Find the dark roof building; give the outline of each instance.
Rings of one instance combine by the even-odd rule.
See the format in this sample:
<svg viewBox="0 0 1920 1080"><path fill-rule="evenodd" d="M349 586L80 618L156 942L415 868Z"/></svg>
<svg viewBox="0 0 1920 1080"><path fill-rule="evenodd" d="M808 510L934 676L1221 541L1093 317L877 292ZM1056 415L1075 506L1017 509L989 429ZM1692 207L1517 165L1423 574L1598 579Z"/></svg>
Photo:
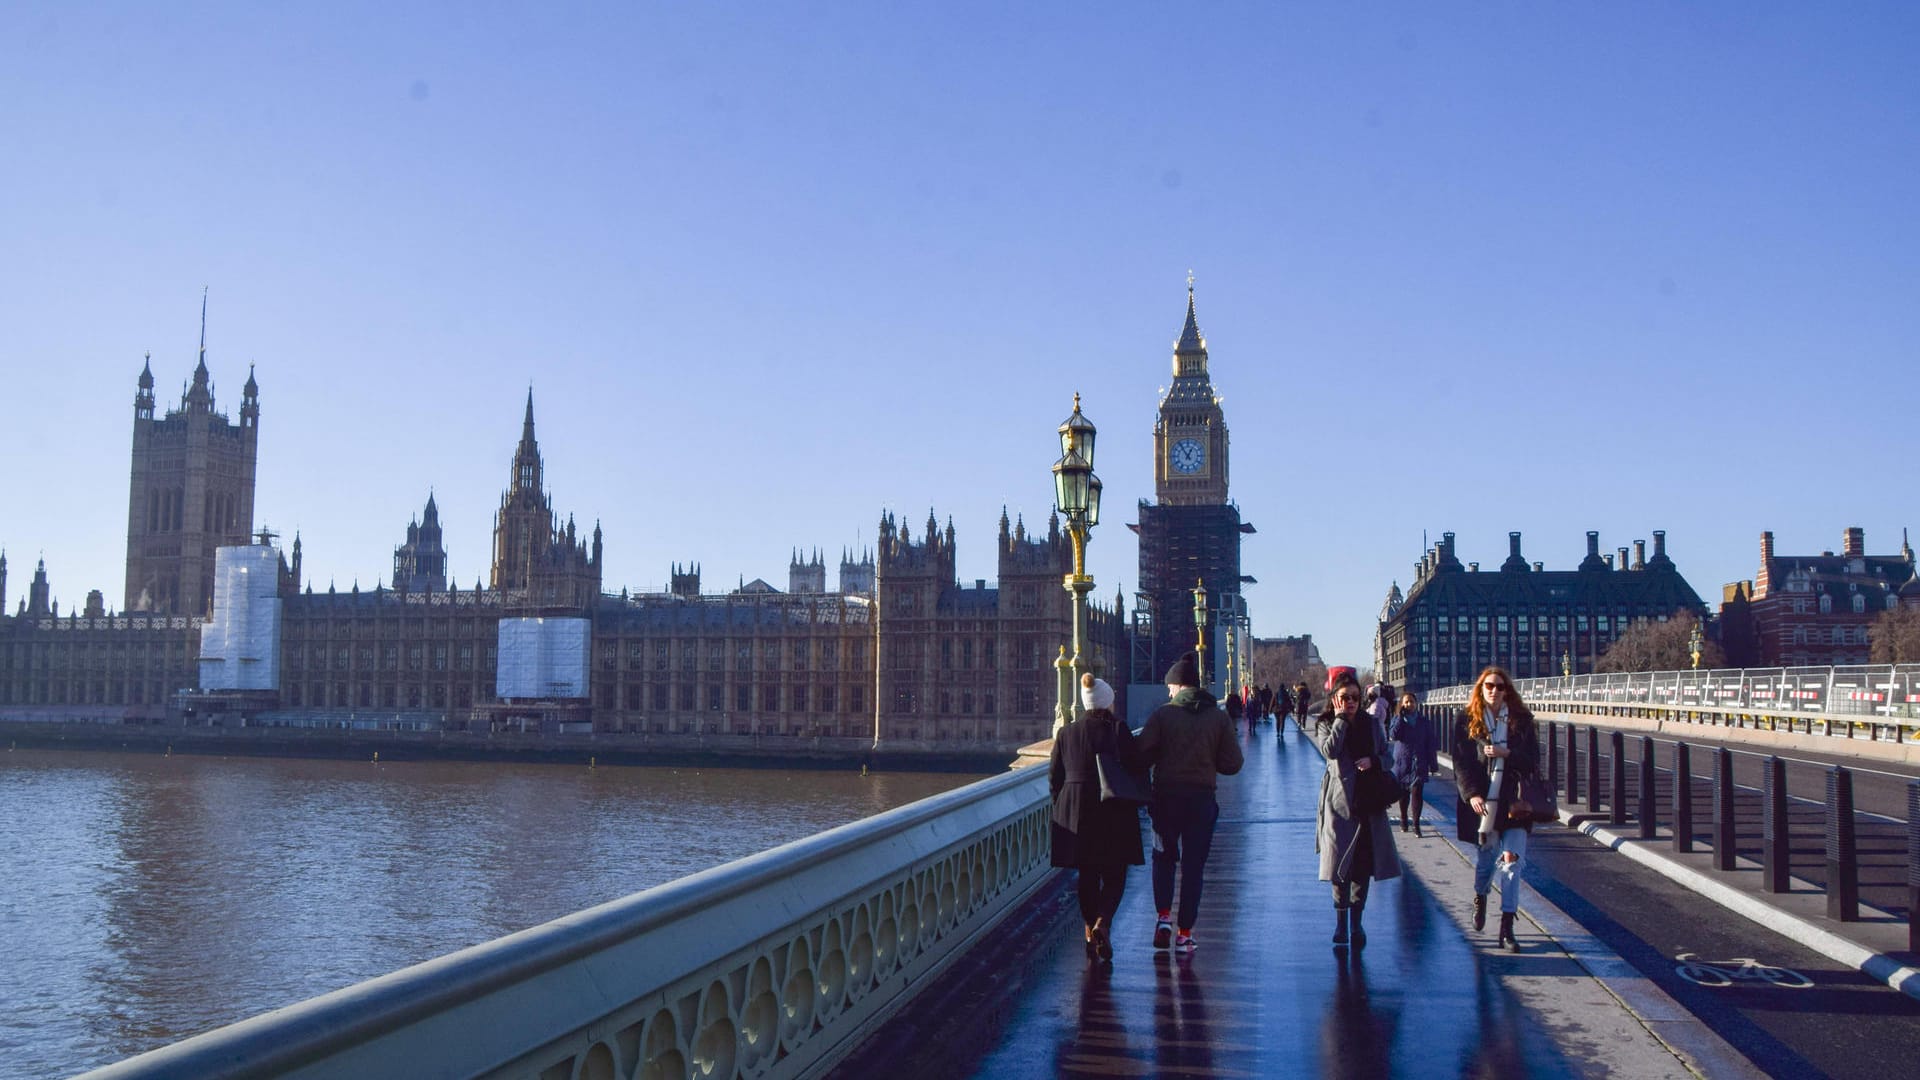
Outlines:
<svg viewBox="0 0 1920 1080"><path fill-rule="evenodd" d="M1510 532L1510 554L1497 570L1482 570L1477 562L1463 565L1454 554L1454 533L1446 533L1415 567L1415 579L1397 608L1389 601L1379 625L1376 649L1384 682L1418 691L1470 682L1486 664L1499 664L1519 678L1590 672L1606 649L1637 620L1665 620L1682 611L1705 615L1705 605L1665 552L1665 532L1655 529L1653 555L1648 558L1644 541L1636 541L1631 559L1627 548L1602 556L1597 532L1587 532L1587 554L1576 570L1552 571L1522 558L1520 532Z"/></svg>

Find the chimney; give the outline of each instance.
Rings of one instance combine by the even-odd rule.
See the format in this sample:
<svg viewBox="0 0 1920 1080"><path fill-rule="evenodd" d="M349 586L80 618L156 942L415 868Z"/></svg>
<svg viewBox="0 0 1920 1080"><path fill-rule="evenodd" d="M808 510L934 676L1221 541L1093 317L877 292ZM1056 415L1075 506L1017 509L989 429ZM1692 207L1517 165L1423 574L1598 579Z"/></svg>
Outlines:
<svg viewBox="0 0 1920 1080"><path fill-rule="evenodd" d="M1541 561L1536 561L1532 564L1534 571L1539 572L1543 571L1544 567L1544 563Z"/></svg>
<svg viewBox="0 0 1920 1080"><path fill-rule="evenodd" d="M1658 561L1666 560L1665 545L1665 530L1653 530L1654 548L1653 560Z"/></svg>
<svg viewBox="0 0 1920 1080"><path fill-rule="evenodd" d="M1644 540L1635 540L1634 545L1634 556L1632 568L1636 570L1645 570L1646 544Z"/></svg>
<svg viewBox="0 0 1920 1080"><path fill-rule="evenodd" d="M1599 531L1587 531L1587 556L1590 558L1596 558L1599 553Z"/></svg>
<svg viewBox="0 0 1920 1080"><path fill-rule="evenodd" d="M1468 566L1469 572L1479 572L1479 562L1469 562Z"/></svg>
<svg viewBox="0 0 1920 1080"><path fill-rule="evenodd" d="M1610 553L1602 556L1607 569L1611 570L1615 568L1614 555Z"/></svg>
<svg viewBox="0 0 1920 1080"><path fill-rule="evenodd" d="M1774 534L1770 531L1763 531L1761 535L1761 558L1763 565L1774 557Z"/></svg>
<svg viewBox="0 0 1920 1080"><path fill-rule="evenodd" d="M1616 568L1623 571L1628 569L1630 565L1628 555L1630 550L1625 547L1619 547L1617 551L1618 556Z"/></svg>
<svg viewBox="0 0 1920 1080"><path fill-rule="evenodd" d="M1521 554L1521 540L1522 534L1518 531L1511 531L1509 534L1510 546L1510 557L1519 558Z"/></svg>
<svg viewBox="0 0 1920 1080"><path fill-rule="evenodd" d="M1859 527L1849 527L1844 531L1843 548L1843 554L1848 557L1864 557L1864 530Z"/></svg>

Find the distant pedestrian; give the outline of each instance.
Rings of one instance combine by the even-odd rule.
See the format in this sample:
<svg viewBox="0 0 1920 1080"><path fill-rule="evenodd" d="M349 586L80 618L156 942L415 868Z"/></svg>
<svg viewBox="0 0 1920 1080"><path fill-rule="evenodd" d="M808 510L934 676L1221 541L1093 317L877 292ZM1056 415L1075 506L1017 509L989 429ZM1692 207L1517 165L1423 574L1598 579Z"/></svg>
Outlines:
<svg viewBox="0 0 1920 1080"><path fill-rule="evenodd" d="M1521 777L1533 774L1539 759L1538 727L1506 671L1490 665L1477 676L1464 714L1455 724L1451 749L1459 801L1456 815L1458 839L1477 844L1472 920L1475 931L1484 931L1489 884L1497 884L1501 892L1501 919L1497 943L1512 952L1520 951L1513 928L1519 898L1521 873L1531 831L1531 821L1516 821L1509 814Z"/></svg>
<svg viewBox="0 0 1920 1080"><path fill-rule="evenodd" d="M1224 707L1230 721L1236 728L1242 717L1244 710L1244 706L1241 696L1238 691L1228 687L1225 693Z"/></svg>
<svg viewBox="0 0 1920 1080"><path fill-rule="evenodd" d="M1422 836L1421 821L1426 780L1438 769L1435 741L1430 724L1418 710L1418 700L1412 692L1401 694L1398 711L1390 731L1394 775L1406 791L1398 805L1401 832L1407 832L1409 825L1409 803L1411 806L1412 831L1415 836Z"/></svg>
<svg viewBox="0 0 1920 1080"><path fill-rule="evenodd" d="M1294 702L1298 725L1304 734L1308 729L1310 722L1311 692L1305 680L1295 683L1295 691Z"/></svg>
<svg viewBox="0 0 1920 1080"><path fill-rule="evenodd" d="M1245 760L1232 721L1199 682L1197 657L1190 651L1172 666L1166 677L1171 700L1150 714L1137 741L1139 755L1152 766L1152 800L1150 808L1153 830L1152 880L1157 917L1153 943L1156 949L1171 947L1176 953L1189 954L1197 947L1192 933L1198 913L1205 866L1219 813L1215 794L1216 776L1236 774ZM1176 867L1179 871L1179 903L1176 936L1173 905Z"/></svg>
<svg viewBox="0 0 1920 1080"><path fill-rule="evenodd" d="M1144 863L1138 803L1102 799L1096 755L1110 748L1123 769L1139 770L1139 758L1130 729L1111 712L1115 694L1109 684L1088 674L1082 676L1081 698L1086 716L1068 723L1053 741L1050 786L1053 803L1051 822L1052 865L1078 870L1078 896L1089 958L1111 959L1110 930L1125 888L1128 866Z"/></svg>
<svg viewBox="0 0 1920 1080"><path fill-rule="evenodd" d="M1314 727L1314 739L1327 759L1316 816L1316 847L1319 857L1319 878L1331 882L1336 919L1332 943L1364 946L1366 939L1362 919L1372 881L1396 878L1401 870L1385 808L1362 813L1357 802L1364 773L1386 769L1387 738L1384 728L1361 708L1363 693L1351 669L1335 671L1329 689L1329 698Z"/></svg>
<svg viewBox="0 0 1920 1080"><path fill-rule="evenodd" d="M1276 738L1284 735L1285 722L1293 714L1294 708L1293 698L1287 687L1283 684L1275 690L1276 697L1274 710L1276 731Z"/></svg>

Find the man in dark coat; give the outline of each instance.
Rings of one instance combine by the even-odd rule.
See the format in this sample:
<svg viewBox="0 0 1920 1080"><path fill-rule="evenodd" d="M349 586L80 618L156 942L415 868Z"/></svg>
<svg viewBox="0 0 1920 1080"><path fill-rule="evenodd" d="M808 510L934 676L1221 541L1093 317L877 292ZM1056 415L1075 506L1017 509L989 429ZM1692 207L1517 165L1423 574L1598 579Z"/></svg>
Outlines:
<svg viewBox="0 0 1920 1080"><path fill-rule="evenodd" d="M1150 715L1135 745L1141 760L1152 765L1152 801L1149 808L1154 832L1152 881L1158 918L1154 938L1154 948L1171 948L1180 953L1191 953L1196 947L1192 934L1201 895L1204 869L1219 812L1215 794L1216 776L1237 774L1245 762L1234 725L1210 693L1200 687L1197 657L1189 651L1167 673L1170 701ZM1176 864L1180 872L1180 900L1177 937L1174 932L1173 905Z"/></svg>

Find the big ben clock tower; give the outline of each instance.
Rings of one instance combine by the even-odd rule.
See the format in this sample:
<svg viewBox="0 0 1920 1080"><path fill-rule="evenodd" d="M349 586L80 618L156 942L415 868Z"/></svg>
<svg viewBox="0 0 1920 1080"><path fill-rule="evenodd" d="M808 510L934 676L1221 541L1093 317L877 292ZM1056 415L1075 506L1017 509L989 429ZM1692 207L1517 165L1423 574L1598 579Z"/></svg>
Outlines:
<svg viewBox="0 0 1920 1080"><path fill-rule="evenodd" d="M1217 656L1219 629L1243 614L1242 584L1253 580L1241 575L1240 537L1254 531L1228 497L1229 436L1222 409L1210 379L1208 349L1198 326L1191 278L1184 327L1173 351L1173 383L1159 403L1153 433L1156 502L1139 503L1139 568L1140 586L1132 682L1157 684L1183 652L1195 647L1198 634L1193 613L1193 589L1198 583L1206 589L1209 611L1208 652ZM1202 675L1217 686L1225 674L1211 657L1202 657Z"/></svg>
<svg viewBox="0 0 1920 1080"><path fill-rule="evenodd" d="M1228 434L1221 408L1210 381L1206 343L1198 328L1191 283L1185 323L1173 355L1173 384L1160 403L1154 431L1156 497L1161 506L1221 505L1227 502L1228 480Z"/></svg>

